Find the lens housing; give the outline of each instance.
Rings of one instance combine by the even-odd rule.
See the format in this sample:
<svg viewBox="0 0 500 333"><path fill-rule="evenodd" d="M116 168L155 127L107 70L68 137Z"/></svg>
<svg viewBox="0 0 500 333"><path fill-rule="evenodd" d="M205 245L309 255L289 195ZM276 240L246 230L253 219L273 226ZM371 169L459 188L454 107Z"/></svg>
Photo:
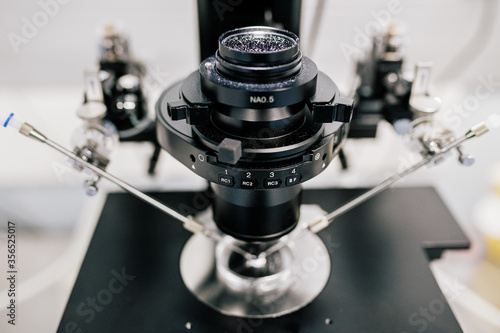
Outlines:
<svg viewBox="0 0 500 333"><path fill-rule="evenodd" d="M283 80L298 74L301 68L301 64L302 56L299 50L299 41L297 36L290 32L268 27L251 27L228 31L219 37L219 48L216 54L216 68L222 75L230 78L252 82L267 82Z"/></svg>
<svg viewBox="0 0 500 333"><path fill-rule="evenodd" d="M211 182L214 195L212 203L214 221L222 231L244 241L266 241L277 238L291 231L296 225L299 215L301 183L321 173L338 152L345 137L352 110L352 101L341 97L334 82L318 70L313 61L301 55L297 36L287 31L265 27L250 27L229 31L219 38L219 49L215 55L204 60L197 71L164 92L157 103L157 133L159 142L169 153L196 173Z"/></svg>

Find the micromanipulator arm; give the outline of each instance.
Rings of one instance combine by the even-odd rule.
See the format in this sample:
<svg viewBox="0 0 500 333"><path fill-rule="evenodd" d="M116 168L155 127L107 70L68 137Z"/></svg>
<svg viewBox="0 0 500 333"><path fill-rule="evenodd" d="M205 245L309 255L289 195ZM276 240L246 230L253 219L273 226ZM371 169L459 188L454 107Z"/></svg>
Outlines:
<svg viewBox="0 0 500 333"><path fill-rule="evenodd" d="M419 162L403 171L388 178L376 186L328 214L320 216L316 219L309 222L307 226L312 232L317 233L330 225L334 219L352 209L386 189L400 179L410 174L424 166L434 161L448 153L455 148L459 148L462 143L472 138L478 137L490 131L485 122L481 122L472 127L461 137L453 141L448 145L433 154L429 153Z"/></svg>
<svg viewBox="0 0 500 333"><path fill-rule="evenodd" d="M18 119L11 113L0 111L0 126L13 128L25 136L29 137L47 145L77 162L104 178L114 183L138 198L146 202L183 223L184 227L188 230L194 233L202 232L203 234L210 233L204 226L204 225L190 216L185 216L142 192L134 187L114 176L90 163L84 160L71 151L67 149L48 138L28 123L23 122ZM212 232L209 238L216 237Z"/></svg>

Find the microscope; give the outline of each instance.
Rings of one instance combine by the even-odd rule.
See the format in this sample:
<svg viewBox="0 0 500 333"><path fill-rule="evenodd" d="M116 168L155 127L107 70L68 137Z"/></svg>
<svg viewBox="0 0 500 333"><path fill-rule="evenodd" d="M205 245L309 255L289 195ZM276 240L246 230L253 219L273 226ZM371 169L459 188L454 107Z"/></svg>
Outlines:
<svg viewBox="0 0 500 333"><path fill-rule="evenodd" d="M313 61L301 55L298 37L290 32L267 27L249 27L229 31L220 36L217 54L204 60L199 69L180 83L165 91L157 105L157 130L159 141L163 148L193 171L210 182L212 219L218 230L227 235L217 244L211 244L201 237L191 240L181 255L181 273L188 288L202 301L226 314L245 317L254 315L256 310L251 304L238 302L247 297L262 306L276 299L282 299L280 303L261 316L269 317L285 314L307 305L322 289L328 280L329 268L327 264L306 279L301 279L294 274L293 263L316 253L323 257L328 257L328 252L316 236L304 230L291 247L281 241L298 229L302 193L301 184L321 173L337 154L346 137L348 124L352 116L353 101L341 96L337 87L330 78L318 70ZM200 259L199 253L212 253L210 260L214 267L207 266L206 258ZM233 248L244 249L248 255L235 252Z"/></svg>
<svg viewBox="0 0 500 333"><path fill-rule="evenodd" d="M341 95L337 86L312 60L302 55L298 35L288 30L267 26L250 26L227 31L218 36L217 49L200 63L199 69L164 91L156 105L156 140L161 147L190 170L208 181L209 187L204 192L144 193L107 172L108 160L104 153L85 157L84 150L67 150L27 123L23 123L11 114L0 114L1 123L68 156L76 167L94 176L93 180L108 179L132 194L117 193L109 195L57 332L342 332L349 331L406 332L423 326L419 308L428 306L434 317L424 323L436 331L457 332L461 329L428 268L428 260L439 258L446 249L467 249L469 242L435 192L430 188L401 189L380 193L401 178L423 166L436 164L454 151L460 152L462 143L489 131L481 122L459 137L447 131L426 131L432 120L416 111L430 110L429 95L400 80L398 70L386 72L382 79L386 83L384 96L395 94L399 99L385 98L384 113L393 115L393 125L410 133L415 147L422 155L421 161L370 189L347 189L303 190L301 184L321 174L339 153L348 136L352 120L357 119L355 103L368 103L380 97L360 86L356 101ZM82 118L89 124L102 123L106 116L102 111L95 119L82 111ZM400 111L404 103L413 105L412 114ZM438 315L434 302L440 300Z"/></svg>

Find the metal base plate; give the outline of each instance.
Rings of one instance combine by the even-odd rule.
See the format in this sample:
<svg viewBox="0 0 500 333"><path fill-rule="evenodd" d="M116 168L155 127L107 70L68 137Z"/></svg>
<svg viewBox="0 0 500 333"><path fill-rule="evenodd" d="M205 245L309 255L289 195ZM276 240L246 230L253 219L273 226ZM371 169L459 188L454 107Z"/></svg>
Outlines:
<svg viewBox="0 0 500 333"><path fill-rule="evenodd" d="M225 315L252 318L275 318L293 312L305 306L315 299L323 289L330 277L330 257L327 249L320 238L306 229L296 235L292 234L282 240L287 245L274 254L281 254L279 261L284 263L286 267L276 274L259 277L245 277L230 271L224 263L216 262L224 260L220 253L225 250L216 247L224 246L224 240L218 244L202 235L195 235L191 237L183 249L180 260L180 271L184 282L188 289L202 302ZM320 215L322 211L319 207L303 205L301 212L304 221L307 217Z"/></svg>

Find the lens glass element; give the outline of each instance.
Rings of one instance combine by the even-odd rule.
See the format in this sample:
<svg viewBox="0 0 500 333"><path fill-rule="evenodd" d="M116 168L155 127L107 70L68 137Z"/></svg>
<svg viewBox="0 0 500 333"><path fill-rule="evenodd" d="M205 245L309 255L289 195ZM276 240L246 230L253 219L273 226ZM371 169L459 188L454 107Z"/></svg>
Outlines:
<svg viewBox="0 0 500 333"><path fill-rule="evenodd" d="M222 44L231 49L236 51L254 53L272 53L289 49L296 45L295 41L288 37L281 35L258 32L234 35L226 37L222 42Z"/></svg>

